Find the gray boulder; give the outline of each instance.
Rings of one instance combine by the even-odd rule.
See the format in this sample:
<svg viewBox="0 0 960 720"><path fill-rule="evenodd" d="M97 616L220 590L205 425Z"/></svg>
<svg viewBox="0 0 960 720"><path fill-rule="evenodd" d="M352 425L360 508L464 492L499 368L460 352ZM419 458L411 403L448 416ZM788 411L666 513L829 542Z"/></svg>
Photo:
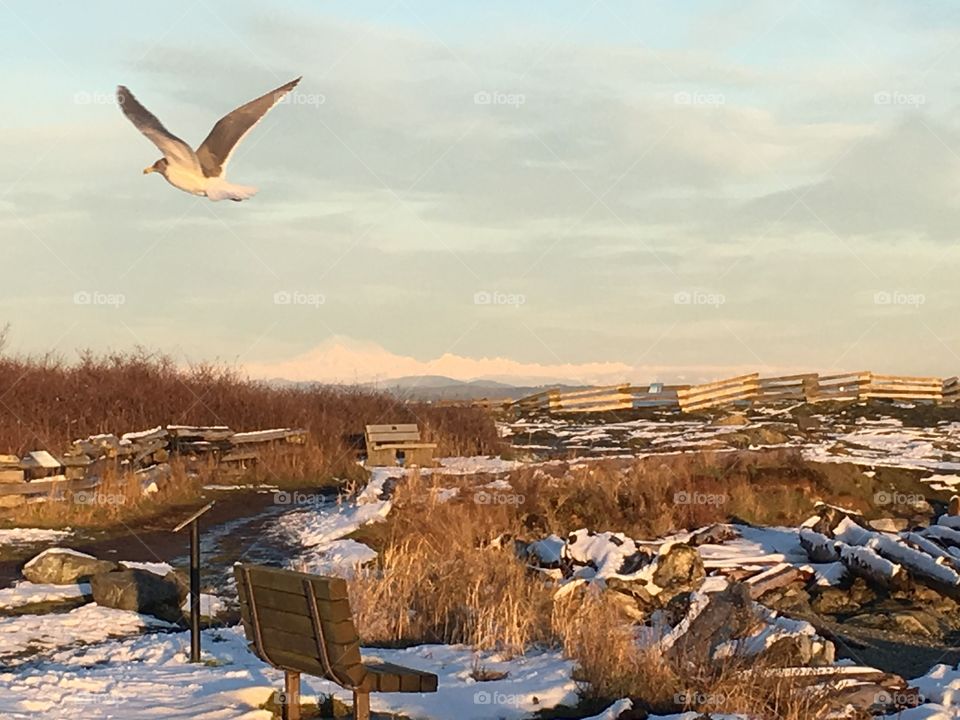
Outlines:
<svg viewBox="0 0 960 720"><path fill-rule="evenodd" d="M119 569L119 565L113 562L101 560L89 555L65 548L52 548L42 552L26 563L22 571L25 578L34 583L65 585L88 581L94 575Z"/></svg>
<svg viewBox="0 0 960 720"><path fill-rule="evenodd" d="M679 593L692 591L699 588L706 575L703 561L700 554L696 549L685 543L674 543L667 550L656 558L656 566L652 578L654 583L668 593L670 598Z"/></svg>
<svg viewBox="0 0 960 720"><path fill-rule="evenodd" d="M91 579L91 587L94 600L98 605L151 615L170 622L177 622L183 617L179 608L181 600L181 589L178 583L170 577L162 577L146 570L138 569L128 569L94 575Z"/></svg>

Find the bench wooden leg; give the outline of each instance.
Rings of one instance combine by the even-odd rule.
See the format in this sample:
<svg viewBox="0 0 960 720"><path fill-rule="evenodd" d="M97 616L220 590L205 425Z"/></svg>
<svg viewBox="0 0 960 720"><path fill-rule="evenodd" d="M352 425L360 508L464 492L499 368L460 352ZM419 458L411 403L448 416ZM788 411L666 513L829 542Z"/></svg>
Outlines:
<svg viewBox="0 0 960 720"><path fill-rule="evenodd" d="M354 713L354 720L370 720L370 697L368 692L361 692L353 691Z"/></svg>
<svg viewBox="0 0 960 720"><path fill-rule="evenodd" d="M300 699L300 673L286 671L284 678L284 702L282 708L282 716L283 720L300 720L301 716Z"/></svg>

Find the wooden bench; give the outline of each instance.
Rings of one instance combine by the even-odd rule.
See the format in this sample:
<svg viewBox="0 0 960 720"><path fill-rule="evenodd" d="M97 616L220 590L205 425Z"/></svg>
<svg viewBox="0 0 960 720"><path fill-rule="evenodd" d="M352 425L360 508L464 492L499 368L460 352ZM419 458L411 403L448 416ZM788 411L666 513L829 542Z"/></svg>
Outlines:
<svg viewBox="0 0 960 720"><path fill-rule="evenodd" d="M421 443L420 430L416 424L392 424L390 425L366 425L365 435L367 458L366 465L373 466L417 465L427 467L433 466L433 453L436 447L435 443Z"/></svg>
<svg viewBox="0 0 960 720"><path fill-rule="evenodd" d="M424 693L437 691L437 675L387 663L364 662L361 657L359 637L352 618L345 581L340 578L311 575L277 568L238 563L234 566L245 634L254 653L262 660L285 672L285 692L282 698L284 720L300 720L300 674L305 673L329 680L353 692L354 720L370 720L370 692Z"/></svg>

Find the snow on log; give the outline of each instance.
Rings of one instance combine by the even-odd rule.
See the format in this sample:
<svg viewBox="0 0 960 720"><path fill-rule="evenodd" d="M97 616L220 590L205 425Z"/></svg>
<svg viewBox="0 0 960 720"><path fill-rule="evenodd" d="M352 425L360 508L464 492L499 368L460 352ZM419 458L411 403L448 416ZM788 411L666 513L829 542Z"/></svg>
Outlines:
<svg viewBox="0 0 960 720"><path fill-rule="evenodd" d="M954 588L960 586L960 574L951 568L937 563L935 559L929 555L916 550L887 536L878 535L867 542L867 547L873 550L886 559L893 561L907 568L911 575L919 579L932 580Z"/></svg>
<svg viewBox="0 0 960 720"><path fill-rule="evenodd" d="M908 581L907 575L902 566L892 562L880 556L872 549L865 547L847 545L841 542L839 548L841 561L852 574L860 576L871 582L884 587L904 587Z"/></svg>
<svg viewBox="0 0 960 720"><path fill-rule="evenodd" d="M839 561L840 557L839 553L835 545L835 541L828 537L814 530L806 528L801 528L799 532L799 537L800 543L811 561L817 563L827 563Z"/></svg>

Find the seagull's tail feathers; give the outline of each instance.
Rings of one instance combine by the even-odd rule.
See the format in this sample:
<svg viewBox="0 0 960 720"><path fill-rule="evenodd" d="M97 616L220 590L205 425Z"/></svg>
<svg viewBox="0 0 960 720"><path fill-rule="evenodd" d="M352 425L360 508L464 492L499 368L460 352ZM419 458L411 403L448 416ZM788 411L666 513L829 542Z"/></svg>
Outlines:
<svg viewBox="0 0 960 720"><path fill-rule="evenodd" d="M228 199L235 201L240 201L248 199L257 193L258 189L256 187L233 184L225 181L216 181L208 184L206 191L207 197L212 201L216 201Z"/></svg>

